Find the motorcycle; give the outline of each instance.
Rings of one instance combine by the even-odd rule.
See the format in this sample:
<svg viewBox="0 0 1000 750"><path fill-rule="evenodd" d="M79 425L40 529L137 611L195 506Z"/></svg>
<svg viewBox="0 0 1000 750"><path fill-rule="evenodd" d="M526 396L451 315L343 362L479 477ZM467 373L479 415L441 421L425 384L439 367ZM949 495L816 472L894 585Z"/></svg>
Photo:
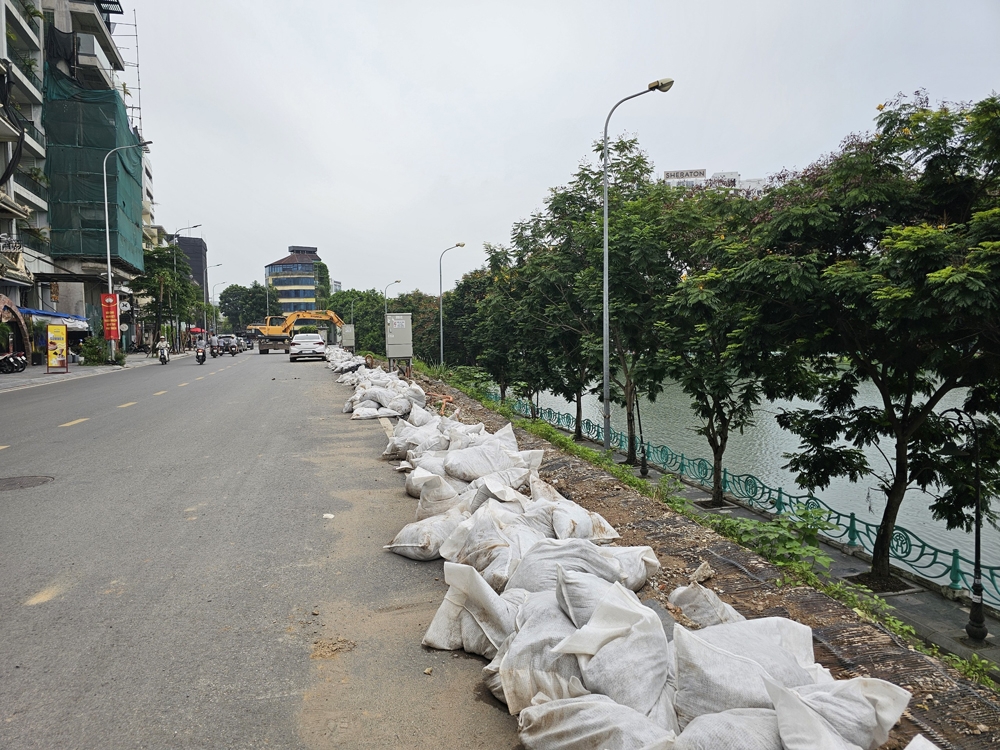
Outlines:
<svg viewBox="0 0 1000 750"><path fill-rule="evenodd" d="M228 350L229 352L232 356L236 356L238 349L237 344L233 343L228 346Z"/></svg>
<svg viewBox="0 0 1000 750"><path fill-rule="evenodd" d="M0 373L12 374L23 371L27 365L27 361L23 353L7 353L0 356Z"/></svg>
<svg viewBox="0 0 1000 750"><path fill-rule="evenodd" d="M169 360L169 356L166 349L162 348L159 351L159 358L161 365L167 364Z"/></svg>
<svg viewBox="0 0 1000 750"><path fill-rule="evenodd" d="M206 355L204 347L198 347L196 350L196 360L199 365L204 364L206 360Z"/></svg>
<svg viewBox="0 0 1000 750"><path fill-rule="evenodd" d="M218 346L212 346L210 347L210 351L212 358L215 358L219 356L219 350Z"/></svg>

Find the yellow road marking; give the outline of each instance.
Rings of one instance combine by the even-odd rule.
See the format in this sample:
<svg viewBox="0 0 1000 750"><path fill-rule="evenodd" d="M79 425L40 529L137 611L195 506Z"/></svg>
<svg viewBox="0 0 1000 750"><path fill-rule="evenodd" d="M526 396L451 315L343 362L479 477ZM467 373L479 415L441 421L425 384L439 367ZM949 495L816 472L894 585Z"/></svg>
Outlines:
<svg viewBox="0 0 1000 750"><path fill-rule="evenodd" d="M178 385L178 387L183 387L189 384L185 382Z"/></svg>
<svg viewBox="0 0 1000 750"><path fill-rule="evenodd" d="M211 373L209 373L209 375L213 375L217 373L213 372Z"/></svg>
<svg viewBox="0 0 1000 750"><path fill-rule="evenodd" d="M44 588L24 602L24 606L32 606L44 603L50 601L66 592L69 588L77 582L76 577L71 574L60 576Z"/></svg>
<svg viewBox="0 0 1000 750"><path fill-rule="evenodd" d="M83 418L65 423L58 426L62 427L66 427L75 425L89 420L89 418Z"/></svg>
<svg viewBox="0 0 1000 750"><path fill-rule="evenodd" d="M204 379L204 376L200 377L197 377L195 381Z"/></svg>
<svg viewBox="0 0 1000 750"><path fill-rule="evenodd" d="M125 408L136 404L138 402L128 402L126 403L118 406L117 408Z"/></svg>
<svg viewBox="0 0 1000 750"><path fill-rule="evenodd" d="M167 391L161 391L153 394L155 396L163 395L167 393Z"/></svg>
<svg viewBox="0 0 1000 750"><path fill-rule="evenodd" d="M0 445L0 450L1 450L5 449L11 446L7 445Z"/></svg>

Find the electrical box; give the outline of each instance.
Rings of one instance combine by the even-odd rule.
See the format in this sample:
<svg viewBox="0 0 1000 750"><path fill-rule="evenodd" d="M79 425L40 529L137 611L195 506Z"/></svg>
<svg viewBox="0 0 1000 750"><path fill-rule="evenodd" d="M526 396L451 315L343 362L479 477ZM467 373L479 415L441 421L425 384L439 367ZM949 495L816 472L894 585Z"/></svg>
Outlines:
<svg viewBox="0 0 1000 750"><path fill-rule="evenodd" d="M412 336L411 313L393 313L385 315L386 337L386 356L391 359L400 358L412 358Z"/></svg>
<svg viewBox="0 0 1000 750"><path fill-rule="evenodd" d="M346 324L342 326L341 333L341 346L345 348L355 348L355 326L352 324Z"/></svg>

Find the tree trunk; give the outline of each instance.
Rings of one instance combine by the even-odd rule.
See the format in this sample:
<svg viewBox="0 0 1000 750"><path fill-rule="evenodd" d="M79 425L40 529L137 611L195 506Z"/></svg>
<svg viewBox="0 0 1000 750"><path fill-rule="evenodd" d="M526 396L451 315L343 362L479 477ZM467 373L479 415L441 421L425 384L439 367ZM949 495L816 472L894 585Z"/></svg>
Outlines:
<svg viewBox="0 0 1000 750"><path fill-rule="evenodd" d="M583 438L582 429L583 414L582 401L583 394L582 389L578 389L575 397L576 409L576 419L573 440L577 442L582 442Z"/></svg>
<svg viewBox="0 0 1000 750"><path fill-rule="evenodd" d="M637 463L636 440L636 429L634 408L636 395L634 387L631 382L626 382L625 393L626 399L627 433L627 450L626 463L633 466Z"/></svg>
<svg viewBox="0 0 1000 750"><path fill-rule="evenodd" d="M871 574L877 577L890 577L890 555L892 538L899 509L903 500L908 483L908 459L906 442L897 436L896 448L895 467L893 482L886 494L886 505L873 548Z"/></svg>

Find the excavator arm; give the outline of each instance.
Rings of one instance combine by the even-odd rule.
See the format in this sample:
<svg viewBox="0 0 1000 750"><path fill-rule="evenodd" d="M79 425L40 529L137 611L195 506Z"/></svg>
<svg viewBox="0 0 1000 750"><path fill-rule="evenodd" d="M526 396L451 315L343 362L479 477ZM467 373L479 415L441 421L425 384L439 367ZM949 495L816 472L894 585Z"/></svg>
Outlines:
<svg viewBox="0 0 1000 750"><path fill-rule="evenodd" d="M335 311L327 310L314 310L312 311L296 311L289 314L286 319L283 328L284 333L289 334L293 330L294 326L302 321L326 321L331 322L338 327L342 327L344 322Z"/></svg>

